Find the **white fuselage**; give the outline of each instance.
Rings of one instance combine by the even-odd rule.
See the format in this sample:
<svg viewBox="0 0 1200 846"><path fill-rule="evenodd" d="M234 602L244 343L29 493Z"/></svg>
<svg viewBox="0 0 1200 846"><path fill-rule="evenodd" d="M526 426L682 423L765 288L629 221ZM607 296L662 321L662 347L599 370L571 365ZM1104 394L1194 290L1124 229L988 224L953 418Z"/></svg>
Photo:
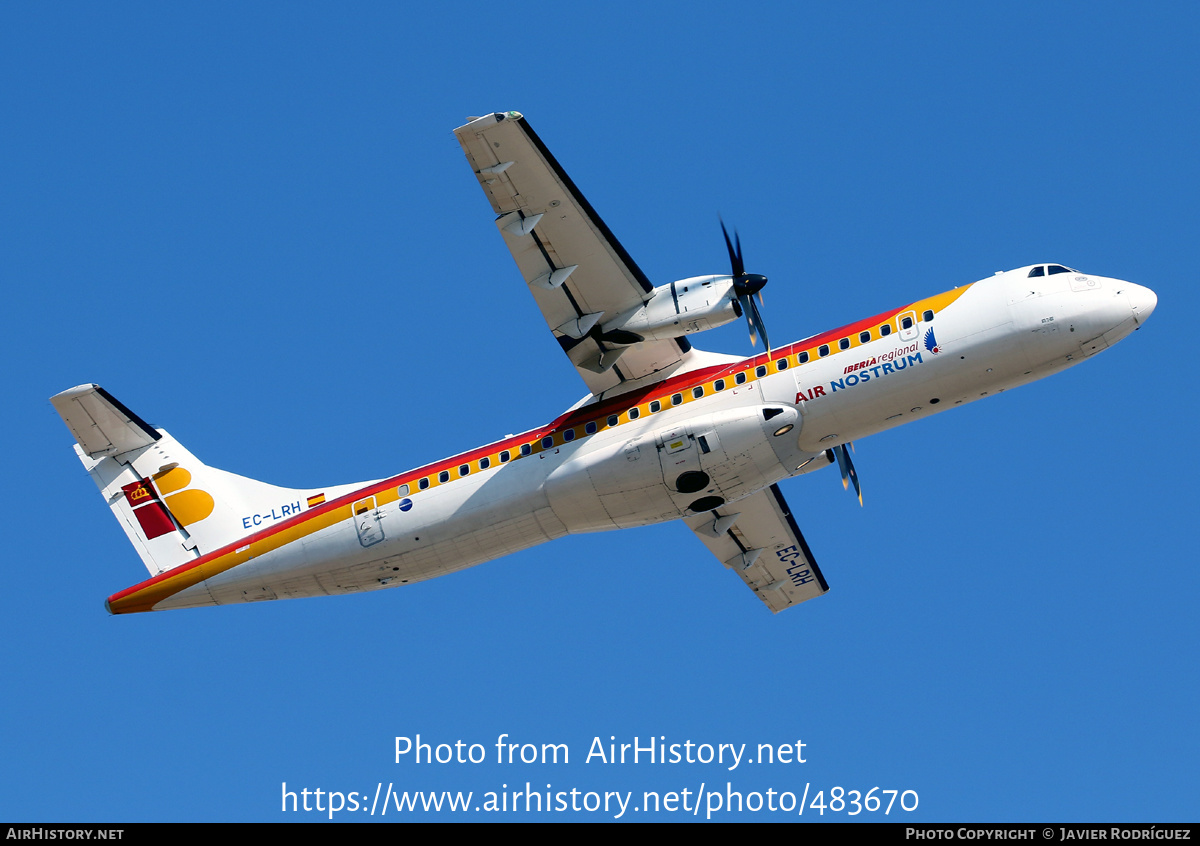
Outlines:
<svg viewBox="0 0 1200 846"><path fill-rule="evenodd" d="M154 608L171 608L364 591L410 583L466 568L573 532L590 532L673 520L733 502L786 478L829 465L829 448L1058 372L1115 343L1138 327L1155 307L1154 293L1130 282L1069 272L1031 278L1025 267L750 359L676 375L648 390L580 406L542 429L362 488L350 518L305 532L303 513L293 520L292 539L161 600Z"/></svg>

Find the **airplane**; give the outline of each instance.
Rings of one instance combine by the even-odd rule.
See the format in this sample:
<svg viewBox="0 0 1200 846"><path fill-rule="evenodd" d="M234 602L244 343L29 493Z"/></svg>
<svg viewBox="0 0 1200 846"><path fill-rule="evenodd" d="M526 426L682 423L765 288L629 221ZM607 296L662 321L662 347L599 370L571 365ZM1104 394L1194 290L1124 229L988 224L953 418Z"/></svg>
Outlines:
<svg viewBox="0 0 1200 846"><path fill-rule="evenodd" d="M1156 308L1157 296L1146 287L1048 262L1020 267L779 347L771 347L756 299L768 280L745 270L739 237L724 233L731 271L653 286L520 113L511 111L480 116L453 130L493 211L497 228L553 335L588 389L589 395L545 425L381 480L307 489L283 489L211 467L93 383L71 388L50 399L76 439L76 453L149 570L149 578L109 597L104 605L113 614L354 593L407 585L466 568L564 536L679 520L774 613L826 593L830 588L778 486L781 480L838 464L844 486L862 490L848 447L855 440L1057 373L1105 350L1140 327ZM694 349L688 337L744 317L757 353L747 358Z"/></svg>

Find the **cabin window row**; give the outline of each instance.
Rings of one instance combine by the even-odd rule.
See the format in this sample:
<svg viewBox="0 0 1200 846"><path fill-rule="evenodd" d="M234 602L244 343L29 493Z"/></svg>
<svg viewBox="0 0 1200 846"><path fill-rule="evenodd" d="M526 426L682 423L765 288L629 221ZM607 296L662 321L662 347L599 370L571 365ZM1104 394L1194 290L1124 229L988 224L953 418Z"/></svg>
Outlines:
<svg viewBox="0 0 1200 846"><path fill-rule="evenodd" d="M457 468L457 477L461 478L470 474L473 466L469 463L464 463ZM486 456L478 460L478 466L481 471L491 468L493 462L491 456ZM430 487L432 476L427 476L418 480L416 486L418 490L425 490ZM513 453L509 450L503 450L497 456L499 463L503 464L511 460ZM408 483L398 486L397 492L400 497L409 495L412 487ZM450 471L444 470L437 474L438 483L447 483L451 477ZM528 443L521 446L521 455L531 455L532 449Z"/></svg>
<svg viewBox="0 0 1200 846"><path fill-rule="evenodd" d="M571 442L578 436L574 427L563 430L563 442ZM777 372L786 370L790 364L787 357L775 360L774 365ZM598 432L598 422L590 421L583 426L585 434L590 435ZM713 392L724 391L728 385L725 378L713 382ZM870 330L859 332L859 343L866 344L873 338ZM878 327L880 337L891 335L892 327L889 322ZM554 439L551 434L542 438L541 445L543 449L553 448ZM748 381L745 371L734 374L734 384L741 385ZM626 411L630 420L639 419L641 412L640 408L635 406ZM697 386L692 389L692 398L699 399L705 395L705 386ZM758 365L754 371L757 378L765 377L768 372L768 365ZM652 400L649 405L650 414L661 411L662 405L661 400ZM619 415L609 415L606 420L607 427L616 427L620 421ZM678 406L684 401L681 392L670 396L671 406ZM469 475L471 471L470 464L459 465L458 474L460 478ZM818 347L818 357L824 357L830 354L830 345L823 344ZM520 446L520 456L532 455L532 445L527 443ZM485 457L479 460L479 470L487 470L491 465L491 458ZM418 490L426 490L430 485L430 477L423 477L418 482ZM810 361L810 352L804 351L797 355L798 363L802 364ZM511 459L511 452L506 450L499 453L499 461L502 465ZM449 482L450 471L441 471L438 475L439 483ZM839 339L839 349L844 350L850 348L850 338ZM925 310L922 315L923 322L933 321L933 310ZM912 327L912 317L905 316L901 322L902 328L907 329ZM406 496L409 492L409 485L405 484L398 489L399 496Z"/></svg>
<svg viewBox="0 0 1200 846"><path fill-rule="evenodd" d="M880 338L889 336L893 331L893 325L889 322L876 327ZM858 335L859 344L865 344L875 339L872 330L863 330ZM914 318L906 314L900 320L900 328L904 330L911 329L914 324ZM817 349L817 357L827 357L831 351L831 344L822 344ZM851 340L849 336L837 340L837 346L839 350L848 350L851 345ZM922 321L927 323L933 321L936 313L932 310L925 310L922 314ZM797 356L798 363L802 364L807 363L811 358L809 351L802 351ZM777 364L777 370L786 369L786 360L780 360ZM766 375L766 367L760 366L757 373L760 377Z"/></svg>

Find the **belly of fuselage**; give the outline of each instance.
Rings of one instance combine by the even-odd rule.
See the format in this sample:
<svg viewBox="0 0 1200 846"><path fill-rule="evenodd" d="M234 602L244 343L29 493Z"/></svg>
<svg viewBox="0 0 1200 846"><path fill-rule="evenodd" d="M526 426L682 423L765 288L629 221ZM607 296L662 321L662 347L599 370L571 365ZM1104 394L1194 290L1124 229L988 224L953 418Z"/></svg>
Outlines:
<svg viewBox="0 0 1200 846"><path fill-rule="evenodd" d="M542 486L549 465L535 457L375 508L299 539L213 577L158 604L159 609L355 593L414 583L479 564L562 536L567 530L549 506Z"/></svg>

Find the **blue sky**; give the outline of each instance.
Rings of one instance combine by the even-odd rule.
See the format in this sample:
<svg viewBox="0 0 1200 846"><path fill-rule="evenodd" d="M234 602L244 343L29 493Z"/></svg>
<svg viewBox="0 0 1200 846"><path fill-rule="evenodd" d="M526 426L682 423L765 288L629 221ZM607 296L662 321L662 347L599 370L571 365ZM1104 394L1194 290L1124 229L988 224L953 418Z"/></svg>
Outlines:
<svg viewBox="0 0 1200 846"><path fill-rule="evenodd" d="M1198 771L1194 366L1186 344L1196 300L1198 18L1186 4L748 4L609 4L588 10L309 4L6 5L0 12L0 266L7 305L4 517L0 817L41 821L322 819L280 812L282 789L501 791L695 791L702 784L743 791L915 790L919 807L888 820L1195 820ZM767 274L765 320L779 344L1027 263L1054 261L1153 287L1160 305L1143 332L1063 375L858 443L863 510L828 470L782 485L832 589L826 597L773 617L679 525L569 538L422 585L364 596L111 618L103 598L145 577L143 568L71 452L71 438L46 398L93 380L214 466L299 488L381 477L542 423L584 393L525 290L451 131L472 113L520 109L655 283L727 268L716 215L739 228L749 270ZM593 737L715 744L806 743L804 765L585 764ZM480 743L492 753L486 764L394 764L394 737L421 735L424 741ZM498 735L520 742L568 744L569 765L495 764ZM701 348L749 353L744 328L734 325L698 339ZM607 819L612 813L545 814L546 819Z"/></svg>

